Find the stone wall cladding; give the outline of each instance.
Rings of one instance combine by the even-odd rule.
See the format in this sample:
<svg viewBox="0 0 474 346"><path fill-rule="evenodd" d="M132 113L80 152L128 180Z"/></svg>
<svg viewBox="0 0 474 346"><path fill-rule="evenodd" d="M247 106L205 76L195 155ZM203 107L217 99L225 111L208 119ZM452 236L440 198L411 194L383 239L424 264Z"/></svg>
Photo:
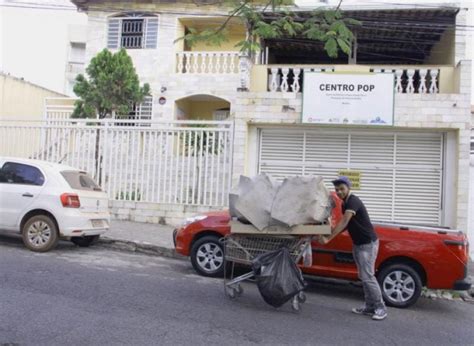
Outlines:
<svg viewBox="0 0 474 346"><path fill-rule="evenodd" d="M149 83L153 97L153 119L175 120L175 101L188 96L199 94L206 94L225 99L234 105L240 78L238 74L207 75L203 74L176 74L176 46L175 41L178 37L177 28L179 18L189 16L173 14L187 11L197 14L201 12L207 15L211 12L226 13L217 7L206 7L205 11L190 5L186 6L182 5L152 4L148 5L144 4L129 3L131 12L134 8L138 11L149 10L158 12L168 10L173 5L173 13L159 14L159 23L157 49L144 49L126 50L132 59L141 83ZM107 18L119 13L94 11L88 14L88 36L86 48L86 67L91 59L106 47L107 33ZM157 102L163 95L167 100L166 104L161 105ZM167 91L161 92L162 87L166 87Z"/></svg>
<svg viewBox="0 0 474 346"><path fill-rule="evenodd" d="M136 202L110 201L109 204L111 214L113 219L139 222L154 223L163 223L174 226L179 226L188 217L201 213L220 210L223 208L214 207L166 204Z"/></svg>

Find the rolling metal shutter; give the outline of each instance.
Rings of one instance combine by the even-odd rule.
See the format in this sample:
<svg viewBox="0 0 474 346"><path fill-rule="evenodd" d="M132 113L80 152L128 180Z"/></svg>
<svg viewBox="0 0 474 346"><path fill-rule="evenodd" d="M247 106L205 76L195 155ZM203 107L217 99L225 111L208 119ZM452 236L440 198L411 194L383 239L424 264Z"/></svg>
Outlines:
<svg viewBox="0 0 474 346"><path fill-rule="evenodd" d="M381 220L439 225L441 220L442 183L443 169L443 133L386 132L362 130L304 129L272 128L263 128L258 131L260 135L258 169L259 173L266 173L276 179L280 180L288 176L303 175L320 175L324 177L327 187L332 189L331 182L341 169L349 169L361 172L361 189L355 192L365 203L373 220Z"/></svg>

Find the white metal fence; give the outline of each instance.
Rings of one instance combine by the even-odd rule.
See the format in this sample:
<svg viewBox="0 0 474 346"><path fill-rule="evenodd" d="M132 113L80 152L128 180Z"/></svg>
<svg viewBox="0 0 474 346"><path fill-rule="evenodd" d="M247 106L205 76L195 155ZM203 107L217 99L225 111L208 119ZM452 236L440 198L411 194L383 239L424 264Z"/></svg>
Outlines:
<svg viewBox="0 0 474 346"><path fill-rule="evenodd" d="M159 203L168 203L211 206L226 206L231 181L233 128L233 122L189 121L151 122L120 120L70 120L62 121L20 124L4 122L0 122L0 155L39 159L66 164L90 172L108 193L111 199Z"/></svg>

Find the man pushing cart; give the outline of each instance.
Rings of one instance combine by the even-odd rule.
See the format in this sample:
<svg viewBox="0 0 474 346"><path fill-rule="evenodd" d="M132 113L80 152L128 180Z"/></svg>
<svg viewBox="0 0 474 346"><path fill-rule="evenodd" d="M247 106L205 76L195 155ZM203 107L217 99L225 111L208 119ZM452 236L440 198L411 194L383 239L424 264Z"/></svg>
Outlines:
<svg viewBox="0 0 474 346"><path fill-rule="evenodd" d="M237 193L230 195L231 233L223 239L225 260L224 267L229 270L230 277L225 276L224 281L225 294L232 300L243 293L242 282L246 280L255 280L263 299L272 306L278 307L290 300L295 311L300 311L300 304L305 302L306 298L303 291L306 285L298 265L301 260L307 265L311 265L312 259L311 241L314 236L331 235L330 217L333 203L321 177L293 178L285 179L281 185L273 183L266 175L260 175L252 179L241 177ZM251 266L253 271L236 277L235 265Z"/></svg>

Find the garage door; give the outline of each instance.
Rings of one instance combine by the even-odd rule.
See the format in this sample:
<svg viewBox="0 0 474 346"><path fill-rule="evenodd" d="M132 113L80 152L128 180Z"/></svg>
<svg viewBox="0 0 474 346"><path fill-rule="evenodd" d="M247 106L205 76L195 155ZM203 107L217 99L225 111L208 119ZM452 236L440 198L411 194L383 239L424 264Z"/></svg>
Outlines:
<svg viewBox="0 0 474 346"><path fill-rule="evenodd" d="M332 188L330 181L336 178L339 170L348 169L361 172L361 189L355 192L365 203L373 220L395 221L422 224L439 225L441 221L442 181L443 173L443 133L435 133L360 131L355 130L341 131L325 129L277 128L261 128L259 132L259 152L258 169L260 173L266 173L276 179L280 180L288 176L305 175L320 175L324 177L328 188Z"/></svg>

